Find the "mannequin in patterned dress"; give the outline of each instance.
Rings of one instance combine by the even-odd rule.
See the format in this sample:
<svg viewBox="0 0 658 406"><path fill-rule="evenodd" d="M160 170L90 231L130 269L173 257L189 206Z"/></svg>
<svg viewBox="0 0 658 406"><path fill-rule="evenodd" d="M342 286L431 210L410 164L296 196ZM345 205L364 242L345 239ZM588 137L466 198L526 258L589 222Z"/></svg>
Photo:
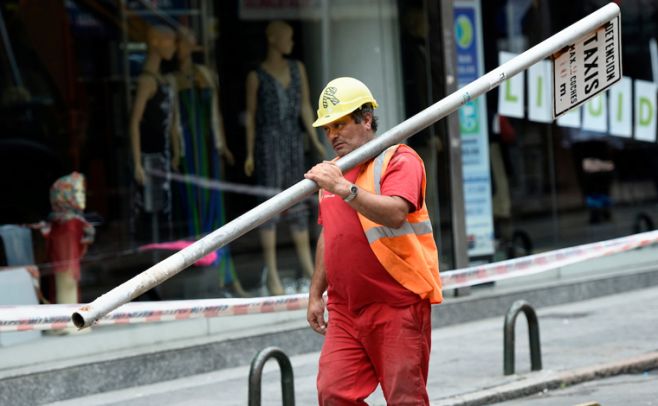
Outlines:
<svg viewBox="0 0 658 406"><path fill-rule="evenodd" d="M309 99L308 82L304 65L299 61L286 58L293 49L293 30L287 23L280 21L269 22L266 30L267 48L266 58L257 69L249 72L246 82L246 130L247 152L244 168L248 177L255 173L257 184L273 188L286 189L304 178L304 161L303 136L308 135L312 144L321 157L325 157L325 149L312 126L313 113ZM297 253L305 277L310 278L313 272L308 227L308 209L303 201L283 214L290 226ZM282 294L283 290L278 273L276 254L276 223L281 219L275 218L259 228L264 258L267 269L267 287L272 295Z"/></svg>

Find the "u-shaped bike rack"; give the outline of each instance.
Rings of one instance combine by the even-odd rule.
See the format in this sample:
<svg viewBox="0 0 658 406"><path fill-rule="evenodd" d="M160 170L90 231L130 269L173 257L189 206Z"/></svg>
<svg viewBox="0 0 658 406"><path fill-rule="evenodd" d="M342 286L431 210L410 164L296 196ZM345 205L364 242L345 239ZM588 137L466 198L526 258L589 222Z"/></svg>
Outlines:
<svg viewBox="0 0 658 406"><path fill-rule="evenodd" d="M248 406L261 406L261 385L262 371L265 364L270 358L275 358L279 365L281 373L282 401L284 406L294 406L295 402L294 397L294 379L292 366L290 361L286 354L280 349L276 347L267 347L262 350L253 358L250 369L249 378Z"/></svg>
<svg viewBox="0 0 658 406"><path fill-rule="evenodd" d="M542 369L539 328L537 317L534 308L522 299L513 303L508 310L505 318L504 327L504 375L509 375L514 374L515 366L515 322L519 313L523 311L527 319L530 345L531 371L537 371Z"/></svg>

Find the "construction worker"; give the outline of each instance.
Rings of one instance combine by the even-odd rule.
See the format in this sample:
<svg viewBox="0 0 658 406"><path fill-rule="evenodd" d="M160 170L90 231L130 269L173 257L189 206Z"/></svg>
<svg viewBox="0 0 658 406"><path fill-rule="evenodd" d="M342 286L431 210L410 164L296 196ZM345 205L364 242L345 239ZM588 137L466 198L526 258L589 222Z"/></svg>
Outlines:
<svg viewBox="0 0 658 406"><path fill-rule="evenodd" d="M311 284L307 317L310 326L325 337L319 363L318 386L319 405L362 404L380 383L388 405L413 404L429 404L426 388L431 340L431 304L443 301L438 270L438 255L424 198L426 177L422 160L409 146L396 145L387 149L377 157L343 173L333 161L318 164L304 175L321 186L319 223L323 226L317 245L315 269ZM318 104L318 117L313 126L322 128L338 157L342 157L373 139L377 128L377 117L373 116L377 104L370 91L362 82L352 78L342 77L329 82L321 93ZM329 294L327 303L322 299L325 291ZM328 323L323 317L328 308Z"/></svg>

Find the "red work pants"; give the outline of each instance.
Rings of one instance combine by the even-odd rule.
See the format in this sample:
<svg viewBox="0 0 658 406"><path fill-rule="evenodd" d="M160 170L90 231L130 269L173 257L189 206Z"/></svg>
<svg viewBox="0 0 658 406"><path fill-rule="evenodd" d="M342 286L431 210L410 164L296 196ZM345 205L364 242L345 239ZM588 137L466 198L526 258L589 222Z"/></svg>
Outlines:
<svg viewBox="0 0 658 406"><path fill-rule="evenodd" d="M423 300L414 305L403 307L394 307L384 304L373 304L368 306L358 315L348 311L345 306L333 304L329 309L329 319L327 331L319 362L319 370L317 382L319 404L323 406L366 405L364 401L380 383L388 406L407 405L429 405L426 386L431 345L431 309L429 301Z"/></svg>

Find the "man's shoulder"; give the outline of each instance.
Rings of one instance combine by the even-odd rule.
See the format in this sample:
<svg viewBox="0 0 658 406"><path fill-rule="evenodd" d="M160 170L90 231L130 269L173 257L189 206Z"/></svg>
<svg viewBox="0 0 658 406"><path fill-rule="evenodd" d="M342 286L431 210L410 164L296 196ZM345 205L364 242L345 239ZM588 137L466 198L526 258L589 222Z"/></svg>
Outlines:
<svg viewBox="0 0 658 406"><path fill-rule="evenodd" d="M406 153L417 154L415 150L413 148L406 144L399 144L397 149L396 152L397 153Z"/></svg>
<svg viewBox="0 0 658 406"><path fill-rule="evenodd" d="M410 163L421 163L422 161L420 157L414 149L404 144L400 144L391 158L391 163L396 162L405 163L409 162Z"/></svg>

